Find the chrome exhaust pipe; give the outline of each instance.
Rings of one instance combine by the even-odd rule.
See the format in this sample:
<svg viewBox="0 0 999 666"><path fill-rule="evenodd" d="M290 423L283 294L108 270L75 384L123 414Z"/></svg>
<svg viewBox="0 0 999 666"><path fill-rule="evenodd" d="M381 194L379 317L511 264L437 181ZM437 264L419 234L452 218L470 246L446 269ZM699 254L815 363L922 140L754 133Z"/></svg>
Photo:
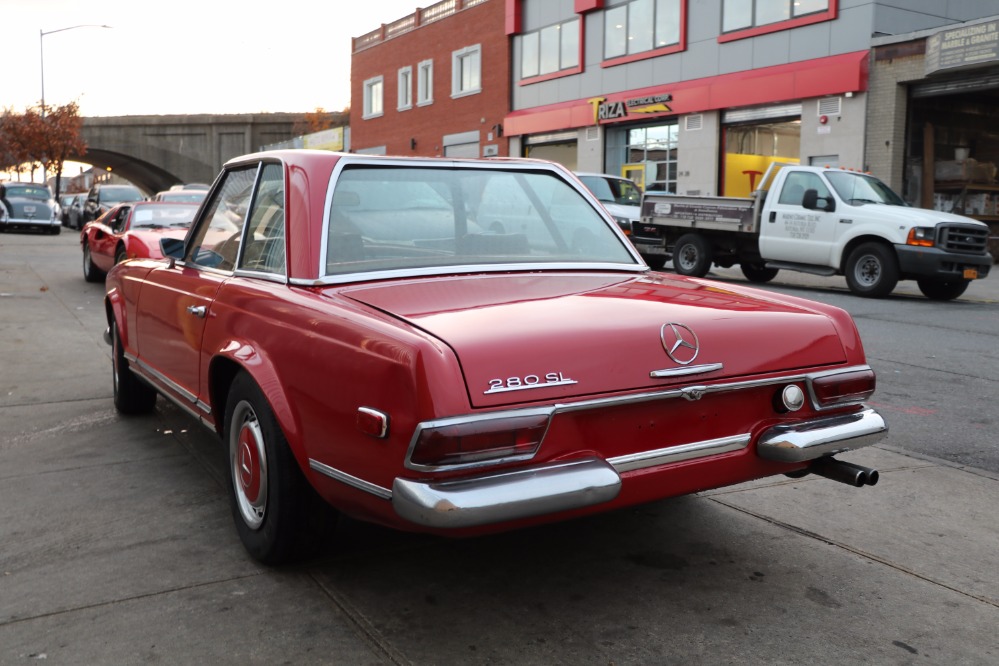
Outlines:
<svg viewBox="0 0 999 666"><path fill-rule="evenodd" d="M879 474L877 470L838 460L830 456L816 459L809 466L808 471L826 478L857 487L870 486L876 485L879 479Z"/></svg>

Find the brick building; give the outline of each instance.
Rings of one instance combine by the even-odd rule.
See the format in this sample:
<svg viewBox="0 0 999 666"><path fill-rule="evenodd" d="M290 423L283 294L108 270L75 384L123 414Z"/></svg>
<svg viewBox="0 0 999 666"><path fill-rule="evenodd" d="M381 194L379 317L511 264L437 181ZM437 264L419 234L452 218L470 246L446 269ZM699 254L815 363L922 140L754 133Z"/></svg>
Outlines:
<svg viewBox="0 0 999 666"><path fill-rule="evenodd" d="M509 109L511 77L508 38L504 31L504 0L444 0L353 40L351 67L351 148L354 152L376 154L471 157L508 155L508 143L502 132L503 119Z"/></svg>
<svg viewBox="0 0 999 666"><path fill-rule="evenodd" d="M996 11L995 0L892 2L878 0L445 0L354 40L351 126L353 150L397 154L489 156L510 154L556 160L575 170L620 173L656 189L689 194L746 195L756 176L775 160L869 168L907 193L925 182L907 177L927 138L916 126L948 107L946 92L962 89L960 104L987 105L999 81L987 26L975 36L984 55L927 73L918 51L929 34L976 25ZM935 123L939 134L928 143L950 151L950 121ZM957 84L968 68L977 69L973 84ZM992 142L983 126L976 141L983 149ZM892 49L910 49L897 58L888 54Z"/></svg>

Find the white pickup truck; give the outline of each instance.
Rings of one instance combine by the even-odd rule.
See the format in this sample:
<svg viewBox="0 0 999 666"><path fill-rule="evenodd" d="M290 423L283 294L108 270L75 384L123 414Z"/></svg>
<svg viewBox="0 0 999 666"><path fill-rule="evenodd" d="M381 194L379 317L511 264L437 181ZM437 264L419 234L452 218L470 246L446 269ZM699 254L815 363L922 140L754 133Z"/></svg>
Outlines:
<svg viewBox="0 0 999 666"><path fill-rule="evenodd" d="M648 192L643 196L641 222L632 226L631 240L642 252L671 252L675 271L683 275L704 276L713 263L726 268L738 263L749 281L769 282L782 268L826 276L844 275L851 291L861 296L882 297L892 292L899 280L915 279L925 297L946 301L960 296L972 280L987 277L994 260L988 251L989 226L970 218L909 206L885 184L871 175L849 170L775 163L768 169L756 191L749 198L687 196Z"/></svg>

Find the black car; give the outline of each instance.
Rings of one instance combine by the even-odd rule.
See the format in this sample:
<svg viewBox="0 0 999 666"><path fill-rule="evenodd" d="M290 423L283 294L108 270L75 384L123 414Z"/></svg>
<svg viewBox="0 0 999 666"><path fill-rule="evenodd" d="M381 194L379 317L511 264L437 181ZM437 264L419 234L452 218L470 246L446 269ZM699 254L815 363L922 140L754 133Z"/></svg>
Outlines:
<svg viewBox="0 0 999 666"><path fill-rule="evenodd" d="M87 223L97 218L114 206L120 203L140 201L145 201L145 197L139 189L132 185L120 184L97 184L90 189L84 210L83 222Z"/></svg>

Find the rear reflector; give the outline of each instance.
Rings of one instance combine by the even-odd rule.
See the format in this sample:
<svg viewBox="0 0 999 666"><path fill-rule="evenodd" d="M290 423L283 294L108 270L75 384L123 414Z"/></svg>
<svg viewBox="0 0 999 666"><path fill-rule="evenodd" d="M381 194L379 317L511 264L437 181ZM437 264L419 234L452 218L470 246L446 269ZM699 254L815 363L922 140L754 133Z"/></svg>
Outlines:
<svg viewBox="0 0 999 666"><path fill-rule="evenodd" d="M817 377L813 379L811 385L814 398L819 408L826 408L839 405L858 403L868 399L875 392L876 380L873 370L865 369Z"/></svg>
<svg viewBox="0 0 999 666"><path fill-rule="evenodd" d="M529 459L536 453L548 427L550 416L548 412L535 414L438 423L421 428L410 455L409 464L417 469L428 469Z"/></svg>

